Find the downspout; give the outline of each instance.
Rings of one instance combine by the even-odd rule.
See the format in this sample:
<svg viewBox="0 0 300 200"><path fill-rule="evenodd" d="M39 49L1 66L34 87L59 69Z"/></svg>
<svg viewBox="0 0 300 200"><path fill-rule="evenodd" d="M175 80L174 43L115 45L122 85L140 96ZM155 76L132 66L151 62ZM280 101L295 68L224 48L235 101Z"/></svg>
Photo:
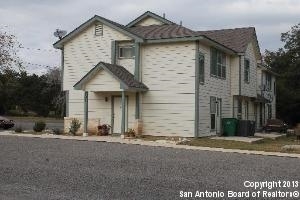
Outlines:
<svg viewBox="0 0 300 200"><path fill-rule="evenodd" d="M242 95L241 88L242 80L241 76L242 62L242 57L243 56L239 55L239 90L238 105L238 109L239 111L239 106L243 107L242 106L241 95ZM241 120L242 118L242 107L241 109L241 113L237 112L237 116L239 119L239 116Z"/></svg>
<svg viewBox="0 0 300 200"><path fill-rule="evenodd" d="M199 137L199 40L197 40L195 44L195 114L194 119L195 117L194 127L194 131L195 137Z"/></svg>

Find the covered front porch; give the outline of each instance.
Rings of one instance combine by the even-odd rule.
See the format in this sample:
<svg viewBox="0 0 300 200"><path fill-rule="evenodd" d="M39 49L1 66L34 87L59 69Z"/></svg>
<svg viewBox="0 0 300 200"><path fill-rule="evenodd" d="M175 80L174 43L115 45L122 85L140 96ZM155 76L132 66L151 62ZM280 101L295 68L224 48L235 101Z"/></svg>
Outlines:
<svg viewBox="0 0 300 200"><path fill-rule="evenodd" d="M134 129L137 133L140 129L136 127L141 126L140 113L140 101L141 93L146 91L149 89L142 82L136 81L133 74L132 74L123 67L118 65L100 62L92 69L79 81L74 86L75 89L84 91L84 96L83 129L83 135L88 136L88 125L90 119L99 119L98 125L109 124L111 127L110 133L123 134L130 128Z"/></svg>

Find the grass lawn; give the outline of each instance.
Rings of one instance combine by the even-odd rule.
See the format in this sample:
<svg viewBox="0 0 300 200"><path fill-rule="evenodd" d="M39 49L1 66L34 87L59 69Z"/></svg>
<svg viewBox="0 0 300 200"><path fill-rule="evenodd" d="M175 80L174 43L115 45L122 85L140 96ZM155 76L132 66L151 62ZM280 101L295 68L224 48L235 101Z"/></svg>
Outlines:
<svg viewBox="0 0 300 200"><path fill-rule="evenodd" d="M300 153L300 150L282 150L281 146L288 145L300 145L300 141L296 141L296 137L295 136L285 137L286 136L275 139L277 140L269 139L264 139L256 143L249 143L236 141L220 140L214 140L209 137L197 138L193 138L189 140L191 141L185 142L186 145L195 146L209 147L218 148L230 149L251 150L259 151L274 152L296 153ZM178 138L163 137L149 136L143 136L140 138L147 141L164 140L173 140L178 141Z"/></svg>

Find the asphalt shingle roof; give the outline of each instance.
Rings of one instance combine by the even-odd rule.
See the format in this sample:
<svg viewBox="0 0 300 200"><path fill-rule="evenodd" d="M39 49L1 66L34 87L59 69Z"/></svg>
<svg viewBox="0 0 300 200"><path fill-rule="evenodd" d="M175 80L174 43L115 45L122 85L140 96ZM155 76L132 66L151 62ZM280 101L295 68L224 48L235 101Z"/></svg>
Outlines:
<svg viewBox="0 0 300 200"><path fill-rule="evenodd" d="M255 28L253 27L248 27L244 28L226 29L216 30L202 31L198 31L198 35L203 35L214 40L219 43L239 53L245 52L248 44L252 40L255 35Z"/></svg>
<svg viewBox="0 0 300 200"><path fill-rule="evenodd" d="M135 89L148 90L148 87L143 83L137 80L136 81L133 74L132 74L122 66L114 64L105 63L103 62L99 62L96 66L89 71L81 80L77 82L74 86L75 89L81 89L84 84L88 81L93 78L98 71L102 69L104 70L108 70L112 75L122 83L129 88Z"/></svg>
<svg viewBox="0 0 300 200"><path fill-rule="evenodd" d="M139 26L128 28L129 31L142 38L151 40L152 39L165 39L172 38L187 37L196 36L199 34L198 33L187 28L176 24L171 24L173 25L157 25L143 26Z"/></svg>
<svg viewBox="0 0 300 200"><path fill-rule="evenodd" d="M134 75L130 73L127 69L122 66L114 64L105 63L103 62L99 62L103 65L118 78L129 87L131 88L148 89L148 87L143 83L139 81L135 80Z"/></svg>

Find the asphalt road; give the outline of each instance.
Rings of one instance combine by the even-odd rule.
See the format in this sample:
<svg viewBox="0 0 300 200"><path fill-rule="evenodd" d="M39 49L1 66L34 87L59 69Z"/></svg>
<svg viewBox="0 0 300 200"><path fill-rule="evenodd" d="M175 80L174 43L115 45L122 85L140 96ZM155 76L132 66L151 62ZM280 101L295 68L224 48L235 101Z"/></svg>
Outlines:
<svg viewBox="0 0 300 200"><path fill-rule="evenodd" d="M190 191L194 194L198 191L223 191L226 196L218 199L227 199L227 191L249 191L243 185L245 181L300 181L300 159L250 155L177 149L96 142L30 138L6 136L0 136L0 199L7 200L18 199L22 200L43 199L68 199L72 200L113 199L180 199L180 191ZM295 188L281 188L274 190L289 191L299 190L299 186ZM217 199L215 198L195 198L199 199ZM249 199L247 198L229 198L233 199ZM265 199L279 199L277 198L261 198Z"/></svg>

